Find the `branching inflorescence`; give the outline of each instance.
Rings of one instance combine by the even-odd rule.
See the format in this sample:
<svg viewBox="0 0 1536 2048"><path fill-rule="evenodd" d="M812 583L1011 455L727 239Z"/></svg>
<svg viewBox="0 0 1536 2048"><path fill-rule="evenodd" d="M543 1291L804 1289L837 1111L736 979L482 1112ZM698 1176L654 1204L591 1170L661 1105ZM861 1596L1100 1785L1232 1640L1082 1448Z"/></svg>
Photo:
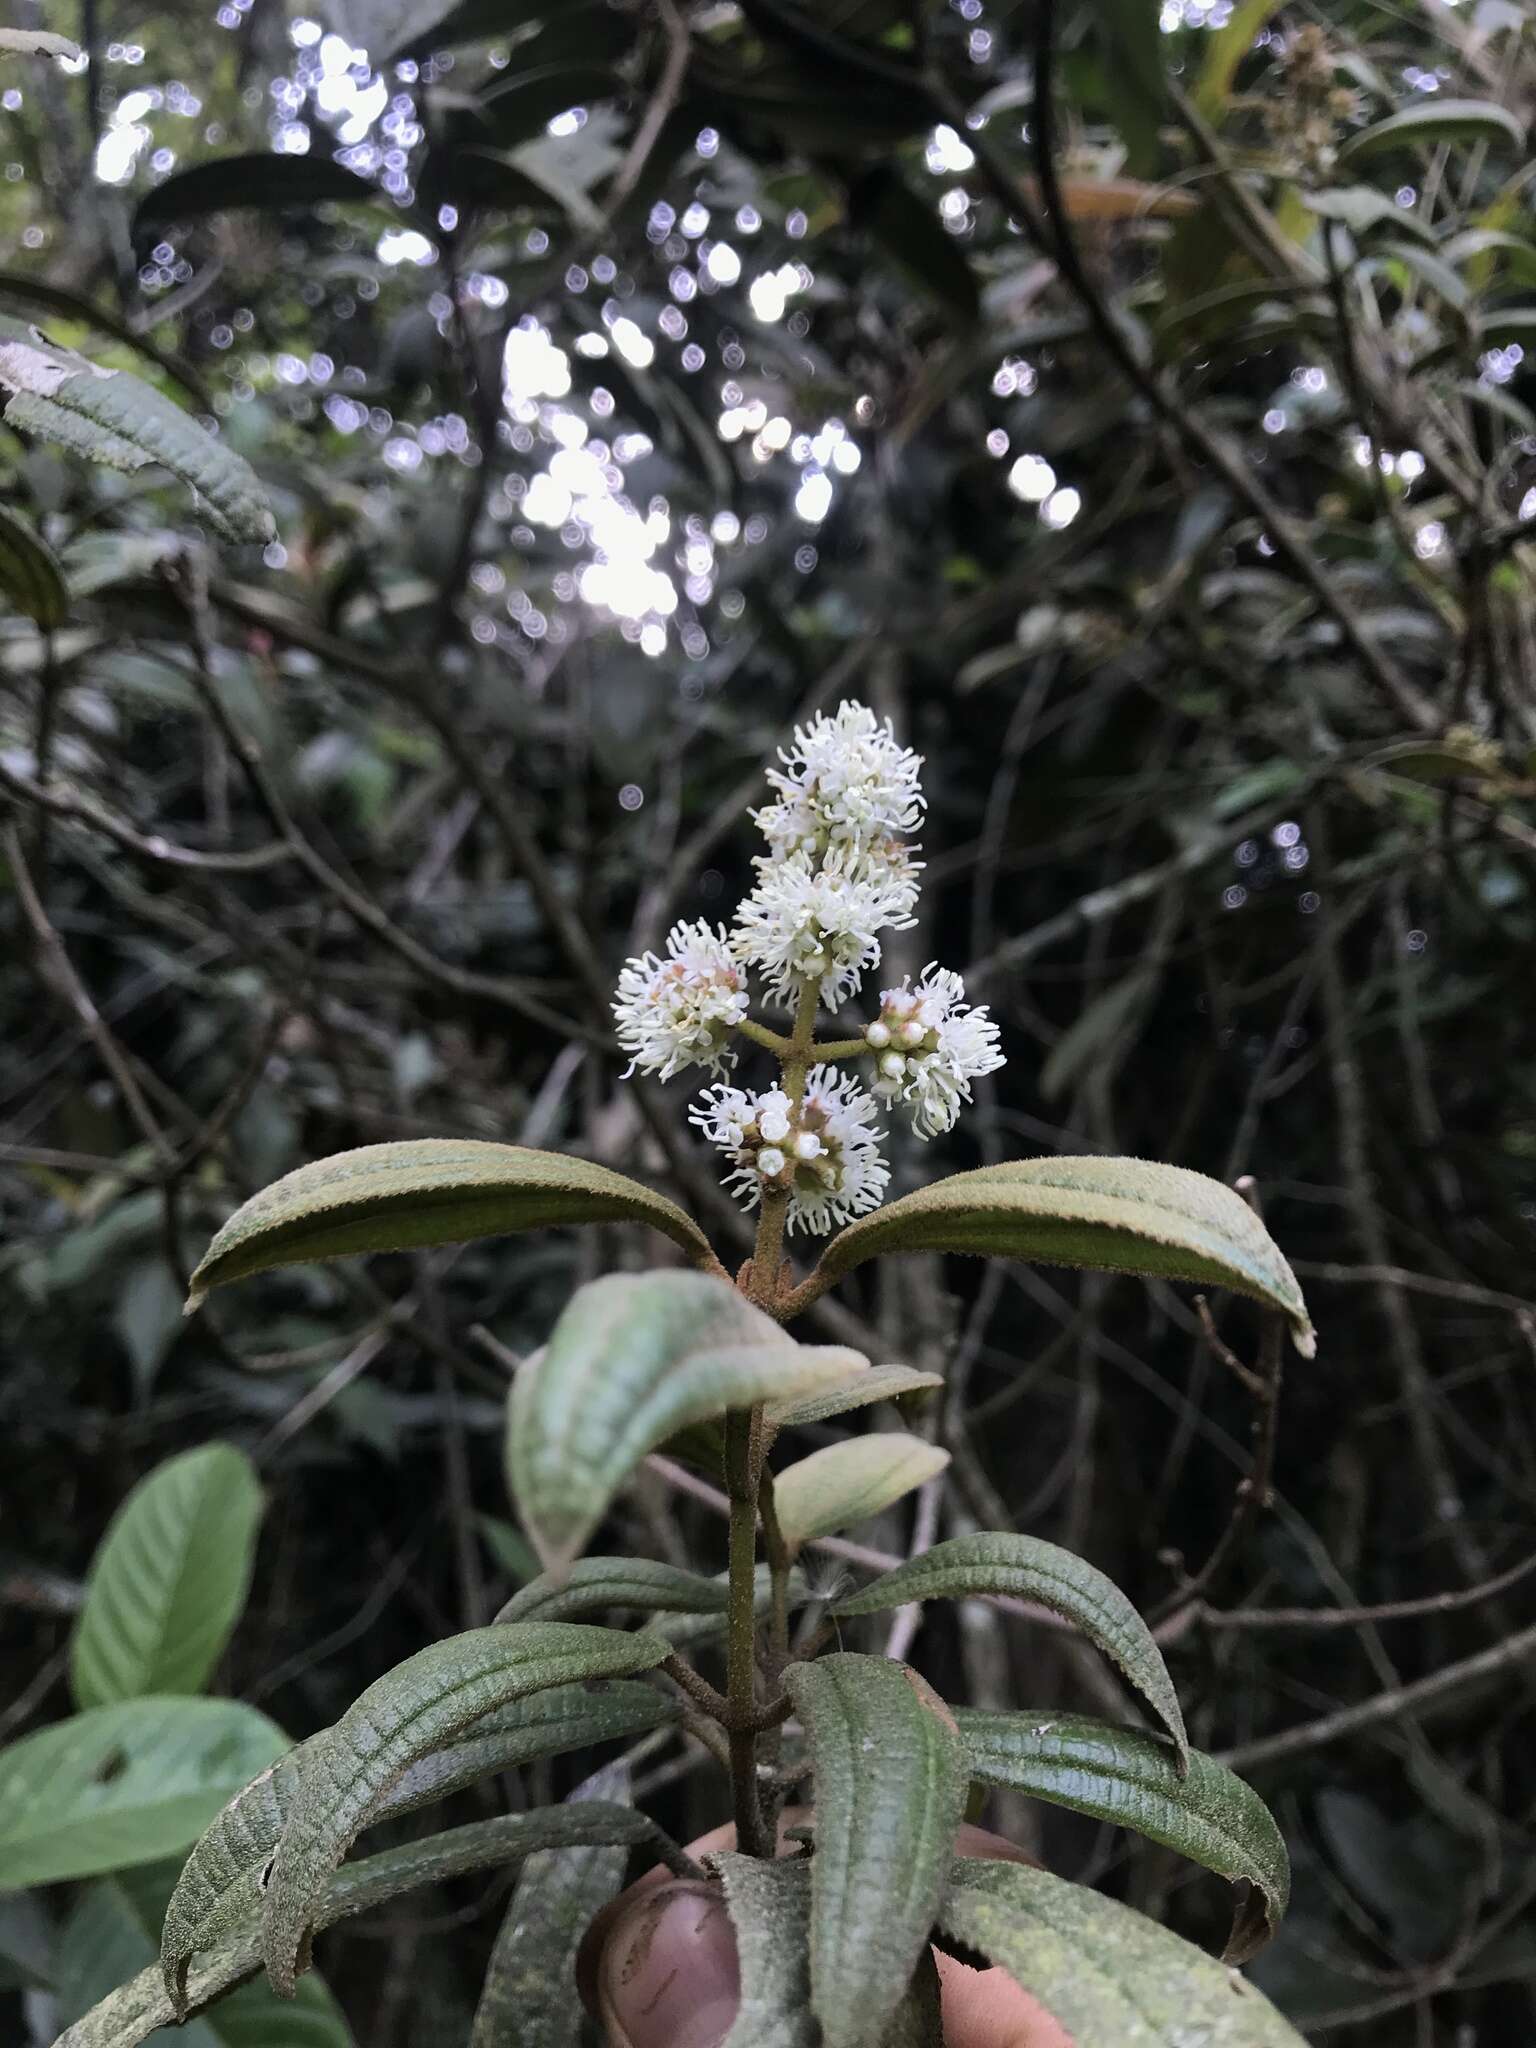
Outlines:
<svg viewBox="0 0 1536 2048"><path fill-rule="evenodd" d="M751 813L770 849L755 859L757 881L737 910L733 929L679 922L668 935L665 959L650 952L625 964L613 1006L619 1040L636 1069L667 1079L694 1065L721 1077L735 1066L743 1037L774 1052L781 1068L777 1085L753 1092L718 1077L693 1106L690 1119L732 1162L725 1182L752 1208L772 1195L787 1206L787 1228L820 1235L880 1205L890 1176L875 1123L882 1106L908 1111L915 1134L924 1140L952 1129L975 1079L1003 1065L996 1028L985 1008L966 1005L961 976L933 964L882 993L879 1012L850 1035L818 1043L814 1034L817 1007L836 1013L852 1002L883 957L879 933L914 925L921 866L911 839L924 809L919 757L864 705L847 701L796 731L793 745L767 773L775 801ZM755 970L771 1000L794 1016L792 1035L784 1037L750 1015L748 973ZM867 1062L868 1085L839 1064Z"/></svg>

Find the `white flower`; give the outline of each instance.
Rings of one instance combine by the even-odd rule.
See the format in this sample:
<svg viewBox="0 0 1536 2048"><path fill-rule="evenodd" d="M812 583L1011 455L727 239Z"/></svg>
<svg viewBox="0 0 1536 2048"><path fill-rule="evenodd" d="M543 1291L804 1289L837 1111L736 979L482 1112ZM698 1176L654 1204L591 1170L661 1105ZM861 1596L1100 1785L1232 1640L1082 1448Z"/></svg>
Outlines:
<svg viewBox="0 0 1536 2048"><path fill-rule="evenodd" d="M741 971L734 960L725 930L700 923L678 922L668 935L666 960L650 952L627 962L620 975L613 1007L619 1044L632 1055L628 1071L656 1071L664 1081L688 1065L702 1065L717 1073L735 1062L729 1039L734 1028L746 1014L749 1000Z"/></svg>
<svg viewBox="0 0 1536 2048"><path fill-rule="evenodd" d="M963 978L930 963L914 991L907 977L899 988L882 991L882 1014L865 1032L876 1061L878 1077L874 1085L877 1097L909 1107L916 1135L924 1140L953 1128L962 1103L971 1101L970 1081L1004 1065L997 1028L985 1008L965 1005Z"/></svg>
<svg viewBox="0 0 1536 2048"><path fill-rule="evenodd" d="M775 998L792 1002L803 980L815 979L822 1005L834 1011L860 987L864 971L880 963L879 930L910 927L918 890L917 867L898 843L883 843L861 850L831 850L817 866L807 852L758 860L758 883L739 907L731 948L740 962L758 968Z"/></svg>
<svg viewBox="0 0 1536 2048"><path fill-rule="evenodd" d="M795 1103L779 1088L755 1094L722 1083L705 1090L689 1117L735 1164L725 1183L752 1208L760 1203L765 1185L789 1192L788 1227L820 1235L880 1205L890 1172L878 1149L882 1133L871 1128L879 1108L853 1076L839 1076L834 1068L817 1064L807 1076L801 1101Z"/></svg>
<svg viewBox="0 0 1536 2048"><path fill-rule="evenodd" d="M752 814L777 857L803 850L814 855L845 844L861 848L916 830L924 804L918 778L922 758L897 742L888 719L882 724L866 706L845 699L833 718L821 713L807 727L796 728L793 749L779 752L785 770L768 769L768 779L779 799Z"/></svg>

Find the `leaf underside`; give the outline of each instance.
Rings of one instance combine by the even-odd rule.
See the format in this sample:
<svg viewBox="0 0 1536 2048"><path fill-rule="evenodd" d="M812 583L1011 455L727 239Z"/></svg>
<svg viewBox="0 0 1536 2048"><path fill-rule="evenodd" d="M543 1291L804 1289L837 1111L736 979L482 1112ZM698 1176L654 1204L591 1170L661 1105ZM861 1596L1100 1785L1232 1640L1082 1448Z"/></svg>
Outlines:
<svg viewBox="0 0 1536 2048"><path fill-rule="evenodd" d="M950 1454L915 1435L893 1431L852 1438L828 1445L776 1474L774 1485L775 1507L782 1535L791 1549L873 1517L947 1468Z"/></svg>

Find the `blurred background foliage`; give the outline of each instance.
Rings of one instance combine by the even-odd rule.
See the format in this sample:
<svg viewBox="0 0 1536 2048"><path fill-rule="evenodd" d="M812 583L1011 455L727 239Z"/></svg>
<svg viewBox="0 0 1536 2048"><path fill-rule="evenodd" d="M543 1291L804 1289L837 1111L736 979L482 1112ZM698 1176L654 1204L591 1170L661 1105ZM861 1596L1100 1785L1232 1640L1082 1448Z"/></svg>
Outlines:
<svg viewBox="0 0 1536 2048"><path fill-rule="evenodd" d="M955 1455L928 1531L1023 1527L1084 1551L1156 1619L1200 1745L1232 1757L1277 1807L1297 1864L1296 1906L1256 1975L1313 2039L1467 2047L1528 2038L1536 2012L1532 1547L1536 1070L1531 1051L1536 683L1536 24L1512 0L1313 0L818 0L234 0L15 2L14 21L78 35L83 62L0 57L0 307L61 343L148 378L254 463L278 517L270 546L221 547L158 471L119 475L0 430L0 802L4 802L0 1611L7 1741L67 1713L70 1634L90 1556L129 1485L169 1455L219 1439L252 1453L268 1496L251 1597L215 1684L302 1736L424 1640L485 1620L528 1564L499 1476L505 1375L583 1278L656 1255L618 1228L264 1276L182 1323L184 1275L233 1203L306 1158L387 1137L458 1132L581 1151L681 1192L727 1252L748 1236L684 1132L682 1091L618 1085L605 1008L619 962L682 916L722 916L744 885L760 764L809 708L861 694L927 755L926 926L899 941L893 978L939 952L1001 1019L1010 1063L952 1144L897 1143L897 1185L1012 1153L1114 1149L1253 1180L1317 1315L1320 1356L1289 1370L1268 1510L1252 1495L1256 1403L1173 1289L916 1260L844 1289L826 1327L950 1378L928 1421ZM473 1885L329 1937L324 1966L358 2041L461 2042L497 1913ZM11 2039L45 2041L71 1965L135 1923L147 1876L106 1893L48 1888L0 1900L0 1986ZM916 1653L941 1688L985 1705L1104 1696L1073 1642L978 1606L925 1620ZM1220 1888L1083 1821L1001 1799L991 1815L1062 1869L1219 1941ZM609 1546L722 1561L716 1512L653 1471L625 1497ZM654 1766L666 1824L683 1837L720 1817L684 1753ZM912 1539L899 1514L862 1535L895 1552ZM1239 1355L1254 1328L1217 1305Z"/></svg>

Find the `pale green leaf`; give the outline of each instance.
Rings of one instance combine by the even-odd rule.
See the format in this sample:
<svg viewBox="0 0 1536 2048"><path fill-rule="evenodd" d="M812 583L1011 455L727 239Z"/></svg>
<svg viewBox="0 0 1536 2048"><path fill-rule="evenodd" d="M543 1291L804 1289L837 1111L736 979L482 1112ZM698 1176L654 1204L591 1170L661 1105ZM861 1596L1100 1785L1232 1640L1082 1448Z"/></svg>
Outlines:
<svg viewBox="0 0 1536 2048"><path fill-rule="evenodd" d="M615 1607L694 1614L721 1614L730 1603L727 1583L652 1560L589 1556L576 1562L561 1581L544 1574L517 1591L494 1618L499 1622L572 1619L584 1614Z"/></svg>
<svg viewBox="0 0 1536 2048"><path fill-rule="evenodd" d="M130 471L157 462L194 491L218 530L231 541L270 541L276 529L255 472L225 442L206 432L161 393L128 371L103 368L78 353L54 344L38 329L0 315L0 393L8 394L3 412L7 425L51 438L95 461Z"/></svg>
<svg viewBox="0 0 1536 2048"><path fill-rule="evenodd" d="M476 1629L428 1646L373 1683L324 1737L301 1752L292 1808L278 1844L265 1896L263 1949L270 1980L281 1995L291 1992L314 1918L331 1874L381 1801L413 1765L453 1740L483 1715L540 1690L585 1679L622 1676L652 1669L669 1651L660 1637L560 1622L533 1622Z"/></svg>
<svg viewBox="0 0 1536 2048"><path fill-rule="evenodd" d="M511 1865L537 1850L569 1843L597 1842L664 1845L653 1824L631 1808L589 1802L474 1823L370 1857L333 1875L317 1908L317 1929L381 1905L418 1886L443 1882L474 1871ZM157 1966L151 1965L60 2035L53 2048L135 2048L157 2029L179 2019ZM188 1973L187 2008L197 2013L259 1969L262 1957L260 1930L250 1927L230 1933Z"/></svg>
<svg viewBox="0 0 1536 2048"><path fill-rule="evenodd" d="M68 604L68 594L58 559L34 528L6 506L0 505L0 589L18 610L43 629L52 630L63 624Z"/></svg>
<svg viewBox="0 0 1536 2048"><path fill-rule="evenodd" d="M940 1251L1002 1256L1230 1288L1288 1316L1298 1348L1310 1357L1315 1342L1301 1290L1289 1266L1252 1209L1234 1191L1200 1173L1137 1159L1091 1156L1042 1158L979 1169L933 1183L852 1224L834 1240L812 1278L818 1286L836 1280L862 1260L885 1253Z"/></svg>
<svg viewBox="0 0 1536 2048"><path fill-rule="evenodd" d="M550 1226L600 1221L645 1221L678 1243L696 1263L712 1263L713 1255L700 1229L677 1205L627 1177L592 1162L523 1147L472 1140L423 1139L358 1148L303 1166L250 1198L220 1229L192 1278L189 1312L213 1288L271 1268L359 1253L411 1249Z"/></svg>
<svg viewBox="0 0 1536 2048"><path fill-rule="evenodd" d="M558 1574L596 1529L616 1489L647 1453L688 1424L763 1401L804 1394L846 1378L859 1362L858 1354L840 1347L802 1347L723 1279L675 1271L605 1277L579 1290L561 1315L543 1352L525 1364L513 1381L508 1410L508 1476L512 1497L547 1566Z"/></svg>
<svg viewBox="0 0 1536 2048"><path fill-rule="evenodd" d="M1436 95L1404 108L1346 139L1336 154L1341 166L1393 149L1436 146L1445 142L1483 144L1524 154L1526 129L1516 115L1495 102L1445 98Z"/></svg>
<svg viewBox="0 0 1536 2048"><path fill-rule="evenodd" d="M930 1390L943 1385L942 1375L898 1364L862 1365L840 1382L808 1396L767 1403L764 1419L777 1428L801 1427L883 1401L897 1401L910 1394Z"/></svg>
<svg viewBox="0 0 1536 2048"><path fill-rule="evenodd" d="M1198 108L1209 119L1220 119L1239 64L1252 49L1258 33L1279 7L1279 0L1238 0L1222 26L1199 35L1202 58L1191 96Z"/></svg>
<svg viewBox="0 0 1536 2048"><path fill-rule="evenodd" d="M1005 1532L974 1532L939 1543L837 1603L835 1612L843 1617L867 1614L926 1599L1005 1594L1032 1600L1068 1617L1122 1670L1173 1736L1181 1762L1188 1754L1188 1742L1177 1694L1158 1646L1132 1603L1107 1576L1070 1551L1037 1538Z"/></svg>
<svg viewBox="0 0 1536 2048"><path fill-rule="evenodd" d="M268 1718L239 1701L151 1697L87 1710L0 1749L0 1891L100 1874L175 1855L192 1843L231 1795L286 1747L286 1738Z"/></svg>
<svg viewBox="0 0 1536 2048"><path fill-rule="evenodd" d="M1163 1738L1078 1716L956 1709L973 1777L1137 1831L1230 1880L1240 1893L1224 1961L1243 1963L1276 1933L1289 1898L1290 1876L1286 1846L1266 1805L1241 1779L1199 1750L1188 1751L1185 1773Z"/></svg>
<svg viewBox="0 0 1536 2048"><path fill-rule="evenodd" d="M1018 1864L967 1859L956 1862L937 1917L945 1932L1005 1970L1061 2021L1077 2048L1175 2048L1175 2044L1199 2042L1199 2048L1301 2048L1301 2039L1262 1994L1231 1969L1124 1905L1046 1872Z"/></svg>
<svg viewBox="0 0 1536 2048"><path fill-rule="evenodd" d="M779 1472L774 1479L774 1500L780 1527L788 1546L795 1551L809 1541L873 1517L946 1468L950 1454L920 1438L903 1432L882 1432L831 1444Z"/></svg>
<svg viewBox="0 0 1536 2048"><path fill-rule="evenodd" d="M582 2008L576 1980L576 1958L589 1924L622 1887L628 1856L626 1845L581 1844L541 1850L528 1857L518 1877L487 1966L470 2036L470 2048L580 2048ZM589 1779L565 1804L569 1807L591 1800L628 1803L628 1770L617 1764Z"/></svg>
<svg viewBox="0 0 1536 2048"><path fill-rule="evenodd" d="M71 1684L79 1705L89 1707L146 1695L200 1692L217 1664L245 1605L262 1505L261 1487L249 1457L229 1445L214 1444L170 1458L139 1481L119 1507L93 1559L71 1647Z"/></svg>
<svg viewBox="0 0 1536 2048"><path fill-rule="evenodd" d="M804 1856L773 1861L728 1852L711 1859L723 1879L727 1907L735 1933L740 1969L740 2005L721 2048L820 2048L819 2028L810 2007L811 1863Z"/></svg>
<svg viewBox="0 0 1536 2048"><path fill-rule="evenodd" d="M655 1689L637 1681L611 1681L590 1691L578 1685L558 1686L496 1710L473 1722L462 1735L413 1764L379 1803L366 1825L392 1819L436 1802L491 1773L518 1768L538 1758L640 1735L676 1717L676 1705ZM323 1731L264 1771L233 1798L198 1841L182 1870L164 1917L162 1959L165 1984L173 1999L178 1997L191 1957L242 1925L255 1927L263 1901L263 1875L292 1809L302 1753L325 1738Z"/></svg>
<svg viewBox="0 0 1536 2048"><path fill-rule="evenodd" d="M811 1871L811 2003L822 2030L823 2048L877 2048L901 2000L938 1908L967 1791L968 1763L951 1713L917 1674L896 1661L839 1652L813 1663L790 1665L783 1680L806 1730L815 1774L815 1848Z"/></svg>

